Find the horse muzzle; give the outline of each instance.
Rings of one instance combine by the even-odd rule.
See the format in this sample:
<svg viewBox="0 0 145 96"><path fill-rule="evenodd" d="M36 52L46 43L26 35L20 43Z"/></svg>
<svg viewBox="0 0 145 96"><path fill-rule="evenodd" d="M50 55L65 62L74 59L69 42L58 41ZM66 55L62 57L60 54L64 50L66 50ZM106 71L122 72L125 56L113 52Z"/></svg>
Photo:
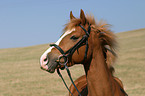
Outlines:
<svg viewBox="0 0 145 96"><path fill-rule="evenodd" d="M50 73L54 73L56 68L57 68L58 64L57 59L58 61L57 57L52 57L54 56L50 57L52 56L42 55L40 59L40 67L41 69L46 71Z"/></svg>

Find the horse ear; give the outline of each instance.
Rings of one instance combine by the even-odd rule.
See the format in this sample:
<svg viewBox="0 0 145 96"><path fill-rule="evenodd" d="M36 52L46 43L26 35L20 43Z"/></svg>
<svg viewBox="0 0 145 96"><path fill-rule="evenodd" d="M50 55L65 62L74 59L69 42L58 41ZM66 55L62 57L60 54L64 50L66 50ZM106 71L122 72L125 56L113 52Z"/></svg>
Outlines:
<svg viewBox="0 0 145 96"><path fill-rule="evenodd" d="M75 18L72 13L72 10L70 13L70 17L71 21L73 19L75 19Z"/></svg>
<svg viewBox="0 0 145 96"><path fill-rule="evenodd" d="M80 19L82 19L82 24L85 24L86 22L86 18L83 10L81 9L80 15Z"/></svg>

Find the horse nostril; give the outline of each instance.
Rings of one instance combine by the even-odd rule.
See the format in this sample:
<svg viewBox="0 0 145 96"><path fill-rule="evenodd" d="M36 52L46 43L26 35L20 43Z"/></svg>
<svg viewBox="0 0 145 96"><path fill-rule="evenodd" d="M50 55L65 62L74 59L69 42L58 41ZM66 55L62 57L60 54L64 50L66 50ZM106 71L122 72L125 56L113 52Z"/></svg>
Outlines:
<svg viewBox="0 0 145 96"><path fill-rule="evenodd" d="M47 58L45 58L44 60L46 63L47 59Z"/></svg>
<svg viewBox="0 0 145 96"><path fill-rule="evenodd" d="M47 66L49 62L49 57L48 59L47 54L46 56L45 54L41 56L40 61L40 68L44 70L47 70L48 68L48 66Z"/></svg>
<svg viewBox="0 0 145 96"><path fill-rule="evenodd" d="M48 57L45 57L43 60L43 64L46 65L48 65L49 62Z"/></svg>

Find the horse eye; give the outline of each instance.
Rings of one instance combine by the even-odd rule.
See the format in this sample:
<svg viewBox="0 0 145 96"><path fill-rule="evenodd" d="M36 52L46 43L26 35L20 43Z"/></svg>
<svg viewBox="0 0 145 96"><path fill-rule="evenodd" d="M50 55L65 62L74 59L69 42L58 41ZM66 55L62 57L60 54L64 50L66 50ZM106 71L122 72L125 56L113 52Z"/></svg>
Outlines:
<svg viewBox="0 0 145 96"><path fill-rule="evenodd" d="M73 35L70 39L75 40L77 40L79 38Z"/></svg>

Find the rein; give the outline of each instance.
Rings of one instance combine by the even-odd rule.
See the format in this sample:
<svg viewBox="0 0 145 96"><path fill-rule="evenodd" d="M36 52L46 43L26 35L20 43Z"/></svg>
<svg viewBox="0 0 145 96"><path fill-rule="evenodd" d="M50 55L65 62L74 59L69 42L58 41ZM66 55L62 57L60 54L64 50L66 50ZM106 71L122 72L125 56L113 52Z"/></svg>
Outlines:
<svg viewBox="0 0 145 96"><path fill-rule="evenodd" d="M88 32L82 25L79 25L84 31L86 33L79 42L78 42L71 48L69 50L65 52L57 45L55 44L50 44L51 48L53 46L59 50L61 54L58 58L58 62L59 64L64 66L72 83L79 94L79 96L81 96L81 94L74 83L72 78L71 75L71 74L67 65L68 61L68 58L73 55L74 52L79 48L84 45L86 45L85 54L83 62L84 62L87 57L88 47L88 38L90 34L91 28L89 24L88 28ZM72 96L73 96L73 95L69 89L66 83L63 78L63 77L60 72L58 68L57 71L58 74L61 78L64 84ZM60 60L63 58L65 62L63 63L62 64Z"/></svg>

